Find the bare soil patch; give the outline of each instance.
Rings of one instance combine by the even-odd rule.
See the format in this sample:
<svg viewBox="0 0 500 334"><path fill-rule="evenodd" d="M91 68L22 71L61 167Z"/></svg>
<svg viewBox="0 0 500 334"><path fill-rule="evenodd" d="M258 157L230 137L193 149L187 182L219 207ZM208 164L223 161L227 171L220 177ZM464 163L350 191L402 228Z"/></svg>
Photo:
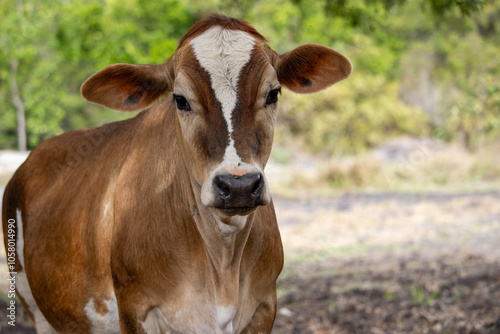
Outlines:
<svg viewBox="0 0 500 334"><path fill-rule="evenodd" d="M291 275L281 280L279 286L283 292L279 299L279 311L273 333L313 333L317 334L338 333L500 333L500 266L498 262L490 263L482 257L472 256L468 258L458 259L448 257L432 258L424 258L415 253L405 259L389 258L375 259L371 257L337 261L327 260L312 266L301 267L300 271L307 274Z"/></svg>
<svg viewBox="0 0 500 334"><path fill-rule="evenodd" d="M295 202L281 199L276 200L278 215L284 217L281 228L288 261L278 286L279 291L278 314L273 333L317 333L500 333L500 195L495 192L483 193L439 194L414 195L410 194L348 194L324 201Z"/></svg>

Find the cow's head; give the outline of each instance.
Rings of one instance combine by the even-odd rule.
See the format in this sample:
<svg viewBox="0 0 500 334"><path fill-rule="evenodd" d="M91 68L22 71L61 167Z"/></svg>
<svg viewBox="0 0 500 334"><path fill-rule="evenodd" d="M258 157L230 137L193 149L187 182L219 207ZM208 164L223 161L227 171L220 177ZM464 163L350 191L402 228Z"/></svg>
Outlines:
<svg viewBox="0 0 500 334"><path fill-rule="evenodd" d="M163 65L138 65L118 64L109 66L89 78L82 87L82 94L88 100L116 110L135 111L147 108L160 98L172 93L172 100L166 106L176 109L184 155L189 162L190 174L200 187L200 197L203 205L216 209L226 215L246 215L260 205L267 205L270 201L269 187L263 172L271 151L279 95L283 86L297 93L314 93L348 77L352 68L348 59L332 49L319 45L307 44L281 55L272 50L261 35L245 22L216 15L212 15L193 26L181 40L177 51Z"/></svg>

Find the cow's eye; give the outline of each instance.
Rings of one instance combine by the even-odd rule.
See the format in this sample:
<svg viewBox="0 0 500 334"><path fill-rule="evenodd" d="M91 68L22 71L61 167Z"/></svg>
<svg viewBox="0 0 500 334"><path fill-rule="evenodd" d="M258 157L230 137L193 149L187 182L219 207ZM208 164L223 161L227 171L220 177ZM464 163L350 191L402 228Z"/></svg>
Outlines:
<svg viewBox="0 0 500 334"><path fill-rule="evenodd" d="M266 105L269 105L277 103L278 99L278 95L281 94L281 88L277 88L279 89L274 89L270 91L267 97L266 101Z"/></svg>
<svg viewBox="0 0 500 334"><path fill-rule="evenodd" d="M179 95L175 95L174 93L173 98L176 103L178 109L184 111L191 111L191 108L188 102L185 97Z"/></svg>

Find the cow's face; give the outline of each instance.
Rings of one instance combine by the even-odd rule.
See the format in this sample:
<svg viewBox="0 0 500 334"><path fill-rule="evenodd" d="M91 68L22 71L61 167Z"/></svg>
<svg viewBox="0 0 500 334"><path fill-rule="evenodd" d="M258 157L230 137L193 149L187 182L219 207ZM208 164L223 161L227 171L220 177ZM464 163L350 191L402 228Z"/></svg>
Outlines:
<svg viewBox="0 0 500 334"><path fill-rule="evenodd" d="M270 201L269 188L263 171L270 154L277 110L277 102L283 86L299 93L313 93L347 77L351 71L351 64L346 58L335 51L319 45L306 45L279 56L267 46L264 38L244 22L232 19L215 17L195 25L180 42L177 52L163 65L113 65L92 76L82 87L84 98L117 110L138 110L147 107L161 96L172 91L172 99L168 106L176 109L180 133L178 137L183 146L183 153L192 178L198 188L202 204L227 216L250 214L258 205L267 205Z"/></svg>
<svg viewBox="0 0 500 334"><path fill-rule="evenodd" d="M263 48L262 40L245 31L224 29L220 26L214 26L186 42L179 51L183 56L180 61L173 86L173 99L176 105L183 140L192 162L192 174L201 187L201 200L204 206L217 208L227 214L247 214L260 205L267 205L270 200L269 188L263 171L270 154L277 109L277 103L281 88L276 72Z"/></svg>

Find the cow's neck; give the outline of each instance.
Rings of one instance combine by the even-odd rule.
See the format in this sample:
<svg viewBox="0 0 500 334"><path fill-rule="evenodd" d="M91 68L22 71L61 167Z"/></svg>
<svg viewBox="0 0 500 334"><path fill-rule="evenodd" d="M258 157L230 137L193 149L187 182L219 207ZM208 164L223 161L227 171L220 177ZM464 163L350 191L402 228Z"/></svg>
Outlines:
<svg viewBox="0 0 500 334"><path fill-rule="evenodd" d="M219 217L215 210L209 209L205 209L208 214L203 216L203 222L197 226L207 246L212 261L215 267L221 270L226 270L239 265L243 249L245 245L250 230L252 219L248 216Z"/></svg>
<svg viewBox="0 0 500 334"><path fill-rule="evenodd" d="M202 206L197 184L193 184L193 188L196 200L196 207L195 222L202 238L206 246L208 258L213 266L213 271L216 293L217 304L224 306L236 306L238 303L240 267L243 253L245 246L253 224L253 214L246 216L240 216L224 217L219 215L215 209L207 208Z"/></svg>

